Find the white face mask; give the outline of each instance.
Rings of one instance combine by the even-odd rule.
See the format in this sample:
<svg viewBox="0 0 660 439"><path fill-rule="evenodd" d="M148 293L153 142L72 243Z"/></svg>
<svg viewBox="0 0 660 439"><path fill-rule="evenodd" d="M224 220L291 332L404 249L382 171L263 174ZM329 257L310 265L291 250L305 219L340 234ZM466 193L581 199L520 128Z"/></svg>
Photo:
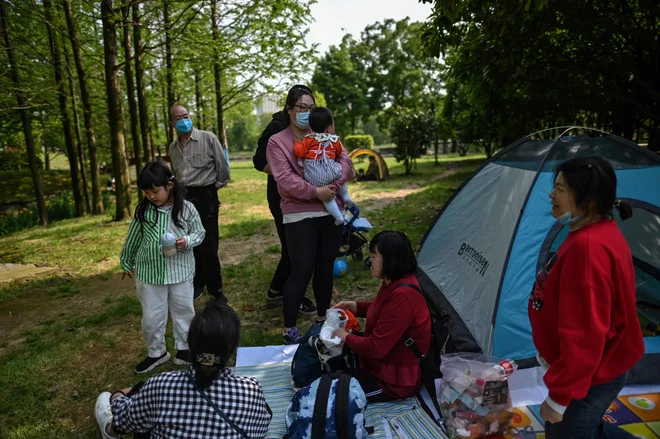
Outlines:
<svg viewBox="0 0 660 439"><path fill-rule="evenodd" d="M568 211L559 216L557 219L558 222L563 225L571 225L583 218L584 215L579 215L573 218L572 211Z"/></svg>

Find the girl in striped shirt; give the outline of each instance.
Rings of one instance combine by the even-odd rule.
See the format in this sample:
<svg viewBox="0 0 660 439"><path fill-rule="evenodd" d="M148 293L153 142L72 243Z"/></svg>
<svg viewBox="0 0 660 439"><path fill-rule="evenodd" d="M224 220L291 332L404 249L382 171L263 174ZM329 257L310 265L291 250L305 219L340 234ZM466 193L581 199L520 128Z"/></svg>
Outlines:
<svg viewBox="0 0 660 439"><path fill-rule="evenodd" d="M148 348L148 355L135 369L135 373L146 373L169 360L171 356L166 350L165 337L168 308L172 317L174 338L177 352L173 363L181 365L191 363L187 340L189 325L194 316L193 295L193 280L195 272L195 262L192 249L203 241L205 234L199 215L193 204L184 200L184 189L174 177L169 168L161 162L150 162L145 165L138 178L138 188L143 191L144 197L137 207L119 260L124 271L122 278L134 271L137 294L143 312L142 329ZM166 232L176 237L176 254L165 257L161 245L161 239Z"/></svg>

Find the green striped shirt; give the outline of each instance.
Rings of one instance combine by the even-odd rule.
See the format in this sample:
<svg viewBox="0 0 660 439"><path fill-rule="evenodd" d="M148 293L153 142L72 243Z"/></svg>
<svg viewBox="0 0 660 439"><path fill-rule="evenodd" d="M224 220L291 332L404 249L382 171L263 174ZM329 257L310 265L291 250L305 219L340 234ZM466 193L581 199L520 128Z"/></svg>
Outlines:
<svg viewBox="0 0 660 439"><path fill-rule="evenodd" d="M184 206L180 216L181 228L177 227L172 218L172 206L162 207L157 207L149 203L145 213L145 222L140 222L135 215L129 227L129 231L120 256L120 263L125 272L135 271L135 278L145 283L160 285L179 283L193 279L195 272L195 261L192 249L203 241L206 234L199 215L192 202L184 201ZM161 248L161 237L167 232L186 239L188 246L185 251L178 251L176 255L168 257L163 256Z"/></svg>

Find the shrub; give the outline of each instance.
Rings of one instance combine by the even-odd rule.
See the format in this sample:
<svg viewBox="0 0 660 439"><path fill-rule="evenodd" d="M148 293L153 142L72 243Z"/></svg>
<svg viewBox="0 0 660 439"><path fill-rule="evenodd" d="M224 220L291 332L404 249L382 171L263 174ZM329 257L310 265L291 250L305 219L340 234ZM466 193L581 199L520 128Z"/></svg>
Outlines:
<svg viewBox="0 0 660 439"><path fill-rule="evenodd" d="M22 208L16 212L4 215L0 215L0 236L4 236L13 233L39 225L39 215L36 203L31 203L26 207ZM75 217L75 207L72 195L69 193L64 193L46 199L46 207L49 223L61 220ZM113 209L114 203L104 192L103 197L103 203L105 211L109 211Z"/></svg>
<svg viewBox="0 0 660 439"><path fill-rule="evenodd" d="M29 168L29 159L26 151L15 148L10 148L4 149L0 147L0 170L20 170L22 167ZM39 168L43 168L43 163L41 157L37 156L37 164Z"/></svg>
<svg viewBox="0 0 660 439"><path fill-rule="evenodd" d="M397 162L404 161L405 171L405 175L409 175L418 158L425 154L427 148L430 143L430 133L428 128L430 124L429 116L424 111L400 107L394 112L395 115L392 123L391 136L396 145L394 152L394 156Z"/></svg>
<svg viewBox="0 0 660 439"><path fill-rule="evenodd" d="M373 149L374 143L373 137L370 135L348 135L343 139L343 143L347 150L350 151L361 148L366 149Z"/></svg>

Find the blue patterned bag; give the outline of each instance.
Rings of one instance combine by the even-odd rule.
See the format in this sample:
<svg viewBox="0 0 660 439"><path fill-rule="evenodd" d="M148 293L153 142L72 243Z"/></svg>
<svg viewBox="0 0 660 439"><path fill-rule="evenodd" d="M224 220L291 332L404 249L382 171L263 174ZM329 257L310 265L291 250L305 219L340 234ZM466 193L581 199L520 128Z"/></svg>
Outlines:
<svg viewBox="0 0 660 439"><path fill-rule="evenodd" d="M367 400L363 390L356 379L346 374L334 374L323 376L297 392L287 408L286 417L287 433L282 439L364 439L374 429L365 426L365 410L367 406Z"/></svg>

